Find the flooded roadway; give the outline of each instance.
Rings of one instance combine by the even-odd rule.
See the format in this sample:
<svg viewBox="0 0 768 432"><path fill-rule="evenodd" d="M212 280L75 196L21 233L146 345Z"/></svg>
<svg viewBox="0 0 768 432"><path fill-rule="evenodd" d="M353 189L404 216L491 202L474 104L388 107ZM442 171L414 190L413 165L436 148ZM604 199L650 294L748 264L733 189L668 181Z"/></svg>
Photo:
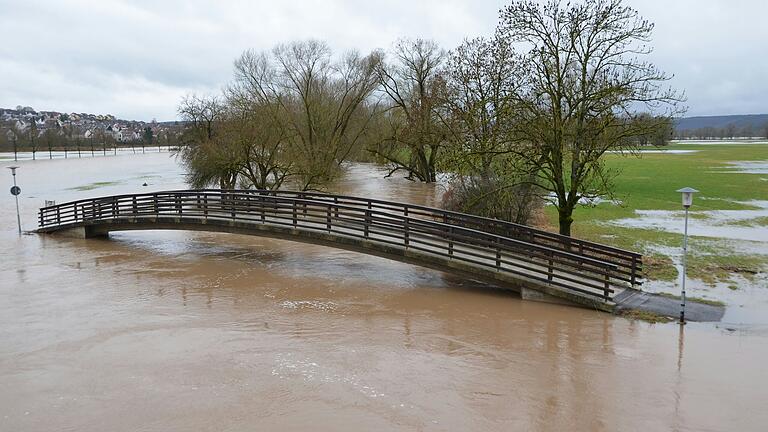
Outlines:
<svg viewBox="0 0 768 432"><path fill-rule="evenodd" d="M72 430L81 431L188 430L482 430L687 431L766 430L768 394L768 319L741 326L688 324L683 335L676 324L650 325L588 310L530 302L466 279L379 258L317 246L262 238L198 232L134 232L113 234L109 240L79 240L16 234L13 200L6 190L0 196L0 431ZM24 229L34 229L37 209L45 199L60 201L103 195L184 187L182 171L165 153L101 158L19 162ZM338 187L341 192L432 205L439 193L432 188L398 179L383 179L375 168L358 164Z"/></svg>

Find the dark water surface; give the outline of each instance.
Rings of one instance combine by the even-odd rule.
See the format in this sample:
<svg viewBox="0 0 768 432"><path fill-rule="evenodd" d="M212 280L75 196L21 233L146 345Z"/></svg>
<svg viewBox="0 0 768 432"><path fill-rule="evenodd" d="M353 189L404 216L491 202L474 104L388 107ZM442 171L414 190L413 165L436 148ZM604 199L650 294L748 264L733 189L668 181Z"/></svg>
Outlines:
<svg viewBox="0 0 768 432"><path fill-rule="evenodd" d="M351 252L278 240L213 233L156 231L116 233L108 240L81 240L16 234L13 200L7 192L0 193L0 431L340 430L627 431L759 431L768 428L768 327L758 324L727 329L713 325L688 324L683 335L676 324L652 325L582 309L523 301L513 295L443 273ZM182 171L167 154L20 162L24 229L35 228L36 210L47 198L62 201L93 196L184 187ZM337 189L346 193L434 205L439 190L399 179L381 179L382 173L371 166L356 165ZM8 184L11 176L4 168L0 173Z"/></svg>

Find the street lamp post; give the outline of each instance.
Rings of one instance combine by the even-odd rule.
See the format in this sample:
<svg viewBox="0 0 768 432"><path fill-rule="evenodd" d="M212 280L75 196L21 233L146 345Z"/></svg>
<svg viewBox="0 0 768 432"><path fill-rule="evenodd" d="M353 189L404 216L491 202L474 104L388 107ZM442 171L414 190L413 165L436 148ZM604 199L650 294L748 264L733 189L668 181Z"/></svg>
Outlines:
<svg viewBox="0 0 768 432"><path fill-rule="evenodd" d="M685 313L686 293L685 289L686 277L686 263L688 239L688 218L689 208L691 207L693 199L693 194L700 191L687 187L676 191L682 194L682 204L685 210L685 220L683 246L682 270L681 293L681 300L680 323L684 325L685 319Z"/></svg>
<svg viewBox="0 0 768 432"><path fill-rule="evenodd" d="M15 198L17 218L17 222L19 235L22 234L19 209L18 196L22 190L17 186L16 181L16 170L19 166L12 166L7 168L11 170L13 178L13 185L11 189L10 188L11 193Z"/></svg>

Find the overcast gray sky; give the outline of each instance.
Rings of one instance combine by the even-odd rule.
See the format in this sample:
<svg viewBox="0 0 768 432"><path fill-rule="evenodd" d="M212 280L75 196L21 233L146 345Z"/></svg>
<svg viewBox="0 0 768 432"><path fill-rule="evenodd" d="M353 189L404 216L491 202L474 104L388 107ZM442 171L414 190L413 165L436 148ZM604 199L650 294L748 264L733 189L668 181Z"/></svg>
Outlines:
<svg viewBox="0 0 768 432"><path fill-rule="evenodd" d="M311 38L324 39L336 50L387 48L399 37L429 37L450 50L465 38L493 33L499 9L507 2L496 0L387 0L374 1L332 0L255 0L251 1L201 0L92 0L60 0L38 1L0 0L0 107L31 106L36 109L111 114L121 118L143 120L174 120L179 99L186 94L217 92L231 77L232 61L246 48L267 49L282 41ZM675 75L673 86L686 91L690 115L768 113L768 0L631 0L627 2L655 24L653 60L662 70Z"/></svg>

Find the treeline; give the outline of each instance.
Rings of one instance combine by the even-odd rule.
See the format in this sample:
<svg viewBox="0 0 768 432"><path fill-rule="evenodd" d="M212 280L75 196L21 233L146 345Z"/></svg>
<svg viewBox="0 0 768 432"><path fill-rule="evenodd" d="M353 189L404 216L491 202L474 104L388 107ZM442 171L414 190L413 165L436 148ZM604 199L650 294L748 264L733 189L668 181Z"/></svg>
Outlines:
<svg viewBox="0 0 768 432"><path fill-rule="evenodd" d="M577 3L515 1L501 11L500 22L493 37L471 38L449 52L428 39L400 40L388 51L334 53L321 41L303 41L281 44L268 51L246 51L235 61L234 78L219 96L190 96L183 100L178 111L189 126L182 136L181 154L192 185L268 189L287 187L303 190L324 189L341 175L346 161L369 158L388 164L391 175L398 172L415 181L436 182L438 172L451 173L445 205L453 209L525 223L533 209L547 198L558 208L560 232L570 236L573 210L582 200L610 194L614 172L605 167L602 156L608 151L631 152L643 145L662 144L672 137L672 117L678 113L679 94L666 86L668 76L643 59L653 25L617 0L599 0Z"/></svg>
<svg viewBox="0 0 768 432"><path fill-rule="evenodd" d="M65 126L61 128L48 128L40 131L34 121L20 129L14 122L0 123L0 152L6 152L13 153L16 159L19 152L31 152L33 160L41 157L53 158L53 152L64 152L65 158L71 154L76 156L86 154L94 155L98 153L105 154L109 152L115 153L120 149L131 149L134 153L143 152L149 147L163 147L167 148L178 147L181 141L178 133L167 132L155 136L150 127L144 127L141 138L122 141L118 140L109 132L96 128L91 135L86 137L72 128Z"/></svg>
<svg viewBox="0 0 768 432"><path fill-rule="evenodd" d="M758 138L768 138L768 121L763 126L757 127L752 124L739 125L733 124L729 124L723 127L705 127L690 129L676 130L674 135L675 139L698 139L702 140L721 139Z"/></svg>

